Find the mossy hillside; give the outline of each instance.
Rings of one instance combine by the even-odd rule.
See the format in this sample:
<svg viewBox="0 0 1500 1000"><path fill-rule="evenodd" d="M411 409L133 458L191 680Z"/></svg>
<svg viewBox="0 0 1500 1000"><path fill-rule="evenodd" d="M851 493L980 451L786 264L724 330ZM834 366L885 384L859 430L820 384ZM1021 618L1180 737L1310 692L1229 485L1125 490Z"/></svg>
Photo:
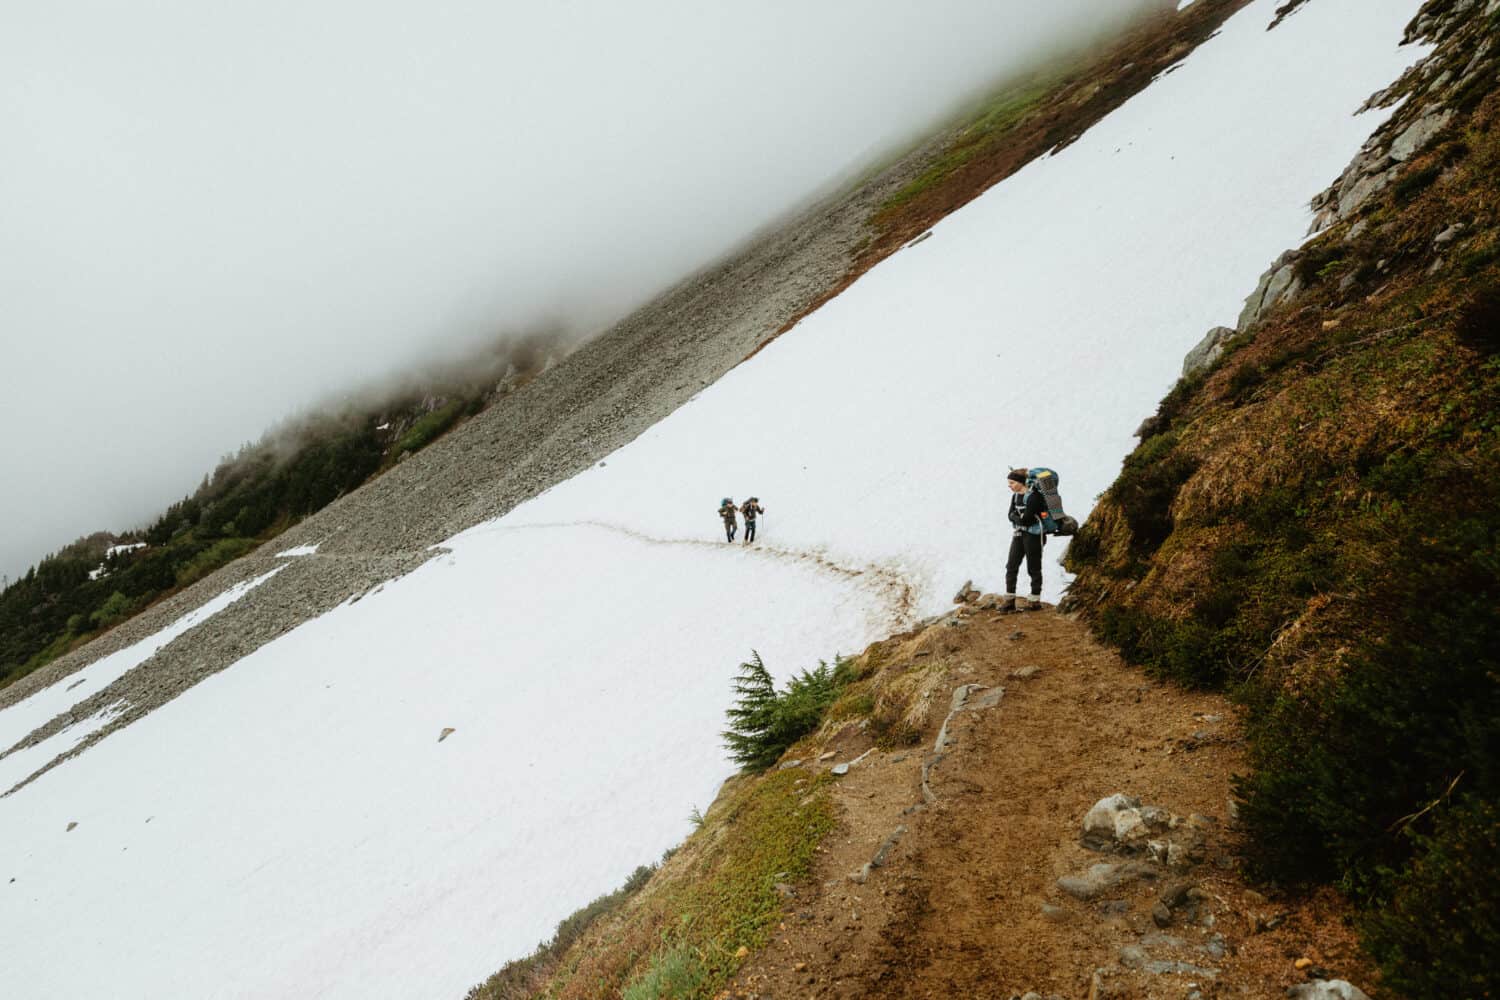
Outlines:
<svg viewBox="0 0 1500 1000"><path fill-rule="evenodd" d="M1334 880L1370 907L1369 941L1394 983L1424 984L1415 995L1482 996L1500 981L1474 953L1500 954L1500 930L1491 917L1457 932L1440 899L1465 899L1477 865L1493 885L1496 861L1473 850L1474 822L1500 798L1500 594L1500 270L1500 101L1492 92L1459 115L1377 200L1306 247L1295 264L1303 293L1232 342L1215 368L1173 390L1072 548L1069 565L1079 576L1069 598L1101 635L1147 669L1190 684L1234 689L1249 708L1252 772L1239 786L1251 864L1262 877L1289 884ZM1479 32L1469 32L1445 54L1459 69L1478 57Z"/></svg>
<svg viewBox="0 0 1500 1000"><path fill-rule="evenodd" d="M648 998L705 998L715 995L735 974L745 955L762 947L783 918L785 900L776 885L804 883L812 874L821 842L836 826L830 775L802 768L776 769L777 759L814 759L831 741L844 737L894 745L908 743L928 723L934 697L948 676L948 665L937 656L918 656L918 637L906 634L872 645L857 657L842 657L796 676L803 680L776 693L802 723L803 735L769 763L762 760L727 782L692 834L657 865L640 867L623 888L588 905L560 924L554 937L525 959L510 963L469 993L468 1000ZM820 706L810 724L805 716L810 693ZM754 729L778 740L783 731L774 726ZM725 694L743 706L743 685ZM821 672L825 679L809 689L806 679Z"/></svg>

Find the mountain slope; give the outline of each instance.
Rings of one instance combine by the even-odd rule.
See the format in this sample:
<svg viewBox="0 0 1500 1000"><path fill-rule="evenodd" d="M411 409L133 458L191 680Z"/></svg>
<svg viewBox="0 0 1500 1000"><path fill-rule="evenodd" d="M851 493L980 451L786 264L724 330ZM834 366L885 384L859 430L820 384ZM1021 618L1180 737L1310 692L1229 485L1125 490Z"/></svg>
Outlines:
<svg viewBox="0 0 1500 1000"><path fill-rule="evenodd" d="M994 573L1004 543L994 499L1006 464L1044 457L1068 471L1068 494L1079 515L1202 327L1232 314L1232 289L1306 225L1302 202L1344 162L1385 113L1349 117L1366 93L1391 81L1415 54L1394 44L1415 3L1317 0L1268 34L1274 4L1251 3L1183 63L1074 142L994 187L701 393L679 373L700 332L652 325L694 297L719 325L711 356L685 362L706 381L816 297L818 281L760 299L802 260L840 276L863 217L845 204L667 299L597 346L280 540L320 546L199 627L198 640L168 649L86 710L128 693L136 721L0 802L0 837L21 846L1 929L40 943L3 973L26 991L88 990L104 976L121 996L160 990L161 964L119 958L153 954L163 936L182 942L171 990L241 995L450 995L530 944L561 915L676 838L690 803L706 800L728 767L709 757L732 665L754 647L783 675L942 606L959 579ZM770 512L763 546L747 551L714 544L718 496L759 492ZM80 909L118 933L62 967L43 958L65 948ZM606 455L604 462L494 520L470 527ZM136 897L157 899L149 921L128 921ZM215 675L278 631L327 610ZM823 252L802 256L800 237L825 241ZM628 447L609 450L670 411ZM264 571L269 554L239 572Z"/></svg>

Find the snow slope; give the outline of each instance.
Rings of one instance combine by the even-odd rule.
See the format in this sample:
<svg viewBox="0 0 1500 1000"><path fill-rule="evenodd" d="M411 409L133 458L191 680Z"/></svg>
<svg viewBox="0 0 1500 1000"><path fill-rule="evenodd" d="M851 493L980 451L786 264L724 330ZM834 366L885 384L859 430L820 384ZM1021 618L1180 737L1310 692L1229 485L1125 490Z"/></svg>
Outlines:
<svg viewBox="0 0 1500 1000"><path fill-rule="evenodd" d="M1306 200L1336 174L1381 118L1350 113L1419 54L1395 45L1418 0L1317 0L1269 34L1275 0L1259 0L1168 75L1061 153L1032 165L956 214L600 466L447 544L450 551L417 571L288 634L0 802L0 939L25 942L0 968L5 996L451 998L549 933L552 924L682 836L691 806L706 805L729 768L714 752L734 666L754 648L781 674L875 638L909 615L939 610L965 577L998 589L1005 545L1003 471L1011 463L1055 466L1072 513L1083 515L1204 329L1232 321L1261 268L1307 228ZM767 506L761 548L725 546L713 511L720 497L750 492ZM1056 549L1048 548L1049 594L1057 594Z"/></svg>
<svg viewBox="0 0 1500 1000"><path fill-rule="evenodd" d="M0 712L0 754L7 750L34 730L67 711L74 705L105 689L117 679L147 660L158 650L188 630L206 621L279 572L279 568L232 587L149 637L100 659L55 685L44 689ZM0 793L11 786L0 782Z"/></svg>

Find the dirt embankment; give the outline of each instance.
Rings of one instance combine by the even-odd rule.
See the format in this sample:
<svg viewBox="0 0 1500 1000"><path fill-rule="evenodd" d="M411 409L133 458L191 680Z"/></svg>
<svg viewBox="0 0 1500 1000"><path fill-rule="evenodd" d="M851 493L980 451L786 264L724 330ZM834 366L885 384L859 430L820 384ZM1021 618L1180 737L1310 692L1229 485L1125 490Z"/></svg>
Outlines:
<svg viewBox="0 0 1500 1000"><path fill-rule="evenodd" d="M832 786L838 826L822 843L812 879L791 889L782 922L770 944L747 961L724 996L740 998L831 997L1019 997L1029 992L1066 997L1284 996L1288 987L1322 976L1369 986L1372 976L1333 896L1270 900L1248 888L1237 869L1234 824L1229 814L1230 778L1244 765L1236 711L1224 699L1153 682L1093 640L1079 623L1053 612L1006 615L975 610L885 643L887 684L909 670L934 670L930 703L912 747L874 750ZM809 771L826 770L873 747L867 726L851 722L787 753ZM1138 801L1107 812L1110 823L1085 839L1083 823L1095 804L1118 793Z"/></svg>

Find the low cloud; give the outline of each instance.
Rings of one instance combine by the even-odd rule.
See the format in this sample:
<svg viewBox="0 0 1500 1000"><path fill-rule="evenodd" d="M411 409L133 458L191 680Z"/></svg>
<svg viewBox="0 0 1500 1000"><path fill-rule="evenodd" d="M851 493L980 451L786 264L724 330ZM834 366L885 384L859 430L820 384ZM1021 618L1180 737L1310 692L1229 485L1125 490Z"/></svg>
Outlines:
<svg viewBox="0 0 1500 1000"><path fill-rule="evenodd" d="M508 331L565 330L583 337L731 247L844 172L933 124L966 96L1045 53L1103 32L1156 0L963 0L733 4L583 0L543 4L292 2L223 5L171 0L145 5L64 0L11 11L0 48L0 308L0 407L6 488L0 496L0 572L11 574L87 530L136 526L191 488L216 459L286 415L332 394L491 342Z"/></svg>

